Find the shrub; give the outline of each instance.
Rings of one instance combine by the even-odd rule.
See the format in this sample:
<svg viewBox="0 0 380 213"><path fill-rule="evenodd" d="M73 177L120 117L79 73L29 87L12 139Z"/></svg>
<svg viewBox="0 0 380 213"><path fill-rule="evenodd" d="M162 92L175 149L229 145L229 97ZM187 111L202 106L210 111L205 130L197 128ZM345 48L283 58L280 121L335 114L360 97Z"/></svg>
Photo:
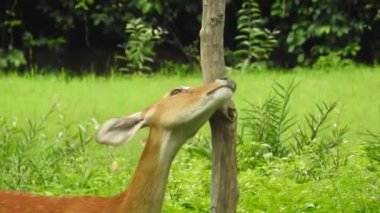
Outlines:
<svg viewBox="0 0 380 213"><path fill-rule="evenodd" d="M40 120L36 121L27 120L25 124L16 120L8 120L4 117L0 117L0 156L2 160L0 162L0 188L16 190L38 192L42 194L53 195L61 195L65 194L70 195L96 194L107 195L113 194L118 190L126 185L123 179L130 176L131 172L122 167L116 171L112 171L109 165L104 165L105 162L116 161L122 162L125 159L112 159L108 152L104 152L98 153L99 157L94 157L89 151L93 140L94 130L94 125L96 125L93 120L80 125L71 125L64 122L64 118L55 105L49 112L42 116ZM51 127L46 123L51 122L53 115L58 115L59 119L57 122L59 131L53 135L47 131L47 127Z"/></svg>
<svg viewBox="0 0 380 213"><path fill-rule="evenodd" d="M365 153L368 158L371 162L372 163L372 167L375 168L376 166L380 166L380 132L378 132L370 130L366 130L366 131L367 132L363 133L366 137L364 143L364 147Z"/></svg>
<svg viewBox="0 0 380 213"><path fill-rule="evenodd" d="M240 157L239 166L242 170L253 168L271 161L275 159L287 159L295 163L294 172L294 177L300 181L306 181L319 178L328 171L334 170L338 169L341 165L346 163L347 156L340 153L340 146L344 141L344 137L347 132L347 127L339 128L336 123L329 129L329 118L337 105L337 101L330 104L325 103L321 105L317 105L317 113L310 113L305 115L305 122L296 121L295 116L290 115L290 101L297 84L293 81L287 87L277 83L272 87L273 94L268 98L259 106L249 102L250 108L245 110L245 116L243 119L243 126L239 139L238 152ZM295 132L294 126L298 127Z"/></svg>
<svg viewBox="0 0 380 213"><path fill-rule="evenodd" d="M26 64L26 61L23 52L17 49L12 49L8 51L3 51L1 48L0 50L0 70L10 70L17 69Z"/></svg>
<svg viewBox="0 0 380 213"><path fill-rule="evenodd" d="M234 38L238 43L238 49L233 53L241 59L236 66L239 69L243 70L250 69L252 63L257 61L264 60L269 58L270 54L276 46L277 42L275 36L278 32L274 31L272 32L267 29L263 28L264 21L261 17L260 13L260 9L258 4L256 0L248 0L243 3L242 7L238 13L238 23L237 27L238 31L238 35Z"/></svg>
<svg viewBox="0 0 380 213"><path fill-rule="evenodd" d="M126 24L125 33L129 35L129 40L125 43L123 45L124 54L120 55L116 55L115 59L122 63L119 68L120 72L130 73L135 72L150 72L151 70L149 63L153 63L153 60L155 53L153 49L156 43L159 42L163 35L165 35L166 31L159 27L155 29L149 26L145 23L139 18L132 20Z"/></svg>

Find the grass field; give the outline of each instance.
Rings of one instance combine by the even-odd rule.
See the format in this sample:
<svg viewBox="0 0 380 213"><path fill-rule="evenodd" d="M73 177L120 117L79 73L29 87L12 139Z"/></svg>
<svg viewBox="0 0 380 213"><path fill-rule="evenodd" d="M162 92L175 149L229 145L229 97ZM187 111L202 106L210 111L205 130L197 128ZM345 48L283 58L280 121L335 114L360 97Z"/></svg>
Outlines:
<svg viewBox="0 0 380 213"><path fill-rule="evenodd" d="M91 76L71 79L51 76L28 76L5 75L0 77L0 124L2 124L0 135L0 156L3 160L0 165L0 187L5 188L32 191L44 194L72 195L83 194L93 194L108 195L117 193L126 186L133 171L142 149L139 141L144 139L146 131L141 132L132 142L125 146L117 148L108 148L94 143L93 138L97 124L111 117L132 113L142 109L160 97L167 91L179 85L195 86L202 83L200 75L193 75L184 77L160 75L101 78ZM341 212L375 212L380 210L380 174L375 164L366 158L362 146L365 136L361 133L368 129L380 132L380 68L366 68L361 67L327 72L303 69L288 73L271 72L251 73L231 73L230 77L237 81L238 88L234 98L241 118L245 116L244 110L249 107L247 101L257 104L262 104L269 95L274 81L287 85L294 79L299 85L294 92L290 103L291 114L303 123L305 113L315 113L317 104L338 100L338 104L331 116L331 122L327 125L347 126L349 130L344 139L344 144L325 153L325 164L317 170L308 168L313 157L310 153L283 158L260 161L259 165L251 168L240 168L239 177L240 189L239 212L300 212L309 211L324 212L334 210ZM193 153L189 147L180 152L173 166L168 187L164 211L169 212L208 212L209 204L209 191L210 163L207 158ZM333 170L330 164L336 164L340 159L343 163ZM45 121L41 118L54 107L53 111ZM203 128L200 135L207 136L207 128ZM113 162L117 162L117 169L109 169ZM199 136L197 140L205 141L204 137ZM244 161L242 156L238 156L238 160Z"/></svg>
<svg viewBox="0 0 380 213"><path fill-rule="evenodd" d="M64 80L57 77L44 77L40 76L23 78L15 76L0 76L1 85L0 115L10 118L22 119L27 118L35 119L47 112L55 103L59 105L68 122L80 123L91 118L101 121L110 117L135 112L145 107L156 100L169 90L179 85L195 86L201 84L201 77L197 75L185 77L162 76L134 76L127 78L106 79L89 77L81 79ZM366 128L380 126L380 91L380 69L358 68L348 70L325 73L307 70L302 70L296 73L282 73L234 74L230 76L238 82L238 88L235 98L239 110L248 107L246 101L259 103L270 94L271 85L276 81L286 85L294 79L300 83L295 92L292 101L292 112L301 115L314 109L316 103L339 100L340 122L350 124L352 136L356 138L356 134Z"/></svg>

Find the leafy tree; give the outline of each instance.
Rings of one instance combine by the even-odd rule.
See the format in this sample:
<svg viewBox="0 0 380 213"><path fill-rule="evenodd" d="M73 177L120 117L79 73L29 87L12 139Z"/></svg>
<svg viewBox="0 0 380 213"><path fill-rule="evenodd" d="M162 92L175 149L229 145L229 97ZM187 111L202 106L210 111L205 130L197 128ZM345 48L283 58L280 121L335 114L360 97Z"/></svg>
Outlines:
<svg viewBox="0 0 380 213"><path fill-rule="evenodd" d="M334 52L339 56L343 58L355 57L361 49L363 41L363 36L371 31L379 30L378 25L375 30L374 22L376 22L376 15L380 5L380 1L368 0L362 1L354 0L348 1L324 0L290 1L276 0L271 6L271 14L274 18L272 19L279 21L280 30L286 36L282 38L286 44L285 46L287 52L296 56L296 60L297 64L310 64L321 56L324 56Z"/></svg>

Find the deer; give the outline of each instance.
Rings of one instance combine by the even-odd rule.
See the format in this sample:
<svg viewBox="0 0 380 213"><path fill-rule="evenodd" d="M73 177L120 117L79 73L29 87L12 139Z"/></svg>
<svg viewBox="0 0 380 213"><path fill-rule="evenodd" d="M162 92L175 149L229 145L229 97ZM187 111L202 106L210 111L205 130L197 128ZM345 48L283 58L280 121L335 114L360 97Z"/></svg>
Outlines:
<svg viewBox="0 0 380 213"><path fill-rule="evenodd" d="M178 87L166 94L160 99L148 107L138 112L125 116L110 119L100 126L96 135L97 142L108 145L118 146L131 140L137 131L148 126L149 133L139 161L129 184L125 190L118 194L110 197L90 196L62 197L38 195L26 192L6 191L0 191L0 213L34 212L43 213L79 213L83 212L100 213L154 213L161 212L171 165L177 153L186 141L195 135L198 131L216 112L225 110L236 89L236 82L227 78L220 78L213 82L196 88L184 87Z"/></svg>

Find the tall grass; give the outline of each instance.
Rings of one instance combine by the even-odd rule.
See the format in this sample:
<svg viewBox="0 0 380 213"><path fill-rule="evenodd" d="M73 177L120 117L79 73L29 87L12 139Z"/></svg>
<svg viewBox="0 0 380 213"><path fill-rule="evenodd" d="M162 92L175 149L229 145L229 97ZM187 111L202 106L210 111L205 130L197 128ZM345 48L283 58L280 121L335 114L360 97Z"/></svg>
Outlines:
<svg viewBox="0 0 380 213"><path fill-rule="evenodd" d="M380 68L353 68L348 70L324 73L304 69L293 73L231 73L231 77L237 81L238 89L234 98L239 111L239 181L240 185L239 212L302 212L306 211L327 212L331 211L350 212L377 212L380 208L379 166L377 162L377 152L380 94L376 92L380 83ZM37 192L41 194L66 195L88 194L111 195L123 190L128 183L142 149L139 141L146 137L146 130L138 134L137 138L124 147L112 148L96 144L93 139L98 124L111 117L135 112L149 105L170 89L179 85L201 85L200 75L181 77L167 75L102 78L92 76L72 79L52 76L40 76L24 77L10 75L0 77L0 178L0 188ZM164 212L209 212L210 149L207 128L203 128L200 133L181 150L172 168L164 206Z"/></svg>
<svg viewBox="0 0 380 213"><path fill-rule="evenodd" d="M116 169L111 169L111 162L118 161L122 164L126 162L125 156L114 156L106 149L99 147L94 147L93 138L95 127L93 121L89 121L81 124L73 124L59 123L60 130L55 134L49 134L48 129L49 123L54 121L51 117L55 114L59 114L55 106L39 119L35 121L29 120L24 124L20 124L13 120L8 120L3 117L0 120L1 124L0 133L0 156L2 160L0 162L0 172L2 177L0 180L0 188L7 189L38 192L43 194L56 195L96 194L109 195L120 190L121 184L126 185L125 177L129 177L133 168L120 167L116 173ZM112 183L118 183L114 186ZM119 183L115 182L118 179Z"/></svg>

